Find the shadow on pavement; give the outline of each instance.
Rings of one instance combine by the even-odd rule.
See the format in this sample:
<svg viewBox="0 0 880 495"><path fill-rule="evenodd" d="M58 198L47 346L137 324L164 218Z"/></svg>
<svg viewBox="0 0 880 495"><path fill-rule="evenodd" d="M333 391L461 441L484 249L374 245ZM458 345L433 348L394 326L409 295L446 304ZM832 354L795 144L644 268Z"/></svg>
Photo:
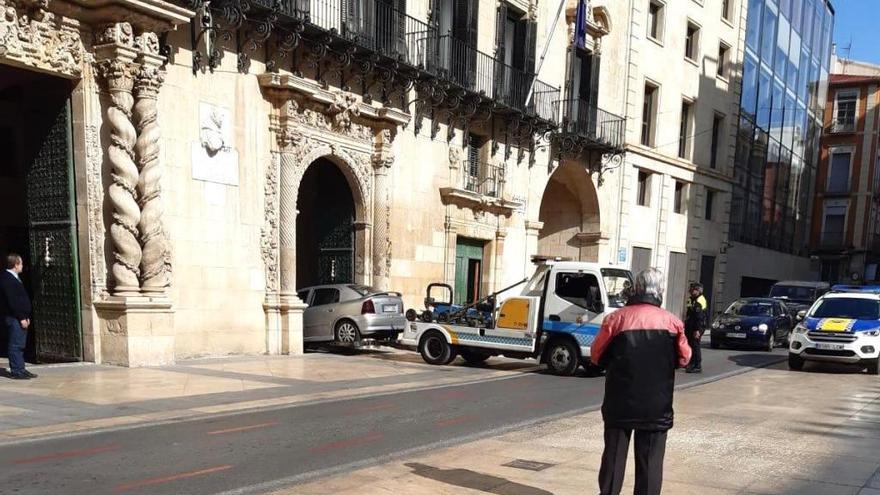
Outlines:
<svg viewBox="0 0 880 495"><path fill-rule="evenodd" d="M741 367L764 368L770 364L774 364L785 359L785 357L780 353L772 353L763 352L759 353L755 353L737 354L729 356L727 359L732 362Z"/></svg>
<svg viewBox="0 0 880 495"><path fill-rule="evenodd" d="M481 473L465 469L442 469L419 463L408 463L404 465L414 470L413 474L446 484L499 495L553 495L552 492L510 481L504 478Z"/></svg>

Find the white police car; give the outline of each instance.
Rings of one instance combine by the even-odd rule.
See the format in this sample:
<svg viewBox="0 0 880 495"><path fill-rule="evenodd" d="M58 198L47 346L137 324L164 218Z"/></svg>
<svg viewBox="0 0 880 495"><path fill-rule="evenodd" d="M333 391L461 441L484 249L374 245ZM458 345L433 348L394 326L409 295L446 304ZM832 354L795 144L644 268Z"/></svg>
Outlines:
<svg viewBox="0 0 880 495"><path fill-rule="evenodd" d="M846 286L838 285L815 302L808 311L799 313L801 320L792 333L789 348L789 369L801 371L806 361L818 361L859 364L866 368L869 374L880 375L880 286Z"/></svg>

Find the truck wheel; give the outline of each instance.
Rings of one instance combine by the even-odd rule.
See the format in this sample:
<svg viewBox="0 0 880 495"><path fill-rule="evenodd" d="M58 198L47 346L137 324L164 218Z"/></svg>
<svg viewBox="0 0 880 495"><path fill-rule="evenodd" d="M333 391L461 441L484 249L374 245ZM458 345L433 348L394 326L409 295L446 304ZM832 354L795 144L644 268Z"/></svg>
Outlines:
<svg viewBox="0 0 880 495"><path fill-rule="evenodd" d="M419 351L425 362L434 365L440 365L447 364L455 358L455 354L452 347L441 333L433 331L423 337L419 344Z"/></svg>
<svg viewBox="0 0 880 495"><path fill-rule="evenodd" d="M880 374L880 356L879 358L869 360L866 367L867 369L867 373L871 375L876 375Z"/></svg>
<svg viewBox="0 0 880 495"><path fill-rule="evenodd" d="M788 358L788 366L790 370L796 371L800 371L804 368L805 360L799 356L793 353L789 353Z"/></svg>
<svg viewBox="0 0 880 495"><path fill-rule="evenodd" d="M481 365L491 356L488 354L483 352L466 349L459 349L459 355L465 360L468 365L475 366Z"/></svg>
<svg viewBox="0 0 880 495"><path fill-rule="evenodd" d="M547 350L546 359L549 369L554 374L560 376L572 376L577 369L579 361L577 348L570 340L564 339L556 339L550 343Z"/></svg>

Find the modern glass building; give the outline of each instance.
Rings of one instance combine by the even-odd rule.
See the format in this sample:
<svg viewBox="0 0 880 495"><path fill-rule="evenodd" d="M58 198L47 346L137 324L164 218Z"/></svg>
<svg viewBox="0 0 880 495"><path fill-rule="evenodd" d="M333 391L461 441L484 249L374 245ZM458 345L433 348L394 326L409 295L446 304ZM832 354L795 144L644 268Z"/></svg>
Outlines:
<svg viewBox="0 0 880 495"><path fill-rule="evenodd" d="M731 205L731 240L798 255L807 255L810 210L827 90L834 15L833 7L828 0L749 0L743 72L740 119L737 140L734 183Z"/></svg>

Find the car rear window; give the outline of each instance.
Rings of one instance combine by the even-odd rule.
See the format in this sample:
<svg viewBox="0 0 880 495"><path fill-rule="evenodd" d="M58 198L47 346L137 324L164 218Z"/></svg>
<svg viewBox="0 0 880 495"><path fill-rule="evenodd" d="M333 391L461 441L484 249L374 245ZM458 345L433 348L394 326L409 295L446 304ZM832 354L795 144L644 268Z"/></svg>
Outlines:
<svg viewBox="0 0 880 495"><path fill-rule="evenodd" d="M776 285L771 288L770 297L777 298L784 298L793 300L810 301L815 298L815 289L810 287L794 286Z"/></svg>
<svg viewBox="0 0 880 495"><path fill-rule="evenodd" d="M366 295L382 292L376 288L369 286L353 284L348 286L348 288L356 292L361 296L368 296Z"/></svg>
<svg viewBox="0 0 880 495"><path fill-rule="evenodd" d="M741 301L736 301L725 313L742 316L772 316L773 312L771 303L767 302Z"/></svg>
<svg viewBox="0 0 880 495"><path fill-rule="evenodd" d="M822 301L816 308L810 316L817 318L844 318L873 320L880 319L880 301L868 299L856 298L829 298Z"/></svg>

